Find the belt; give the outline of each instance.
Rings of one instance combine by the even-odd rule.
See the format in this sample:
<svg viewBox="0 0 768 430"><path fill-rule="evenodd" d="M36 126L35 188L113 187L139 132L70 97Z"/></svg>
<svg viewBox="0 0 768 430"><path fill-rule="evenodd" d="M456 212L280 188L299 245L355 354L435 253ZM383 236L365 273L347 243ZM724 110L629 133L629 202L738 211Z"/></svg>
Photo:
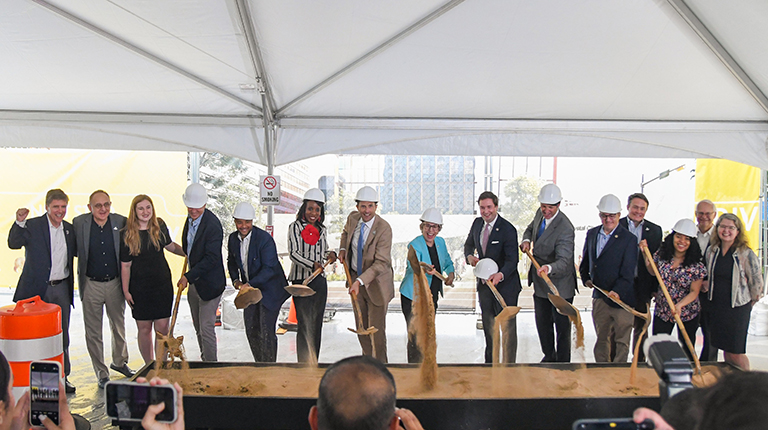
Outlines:
<svg viewBox="0 0 768 430"><path fill-rule="evenodd" d="M59 279L61 280L57 280L47 281L47 285L52 286L58 285L59 284L66 280L67 279Z"/></svg>
<svg viewBox="0 0 768 430"><path fill-rule="evenodd" d="M91 281L98 282L108 282L116 278L116 276L107 276L109 277L98 278L92 277L88 277Z"/></svg>

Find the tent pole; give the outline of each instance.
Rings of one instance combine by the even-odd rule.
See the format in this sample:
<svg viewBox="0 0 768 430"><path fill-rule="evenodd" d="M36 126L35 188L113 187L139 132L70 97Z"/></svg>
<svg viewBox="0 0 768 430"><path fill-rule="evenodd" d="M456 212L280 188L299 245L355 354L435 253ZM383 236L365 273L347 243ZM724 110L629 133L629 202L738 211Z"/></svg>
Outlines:
<svg viewBox="0 0 768 430"><path fill-rule="evenodd" d="M258 88L261 95L263 113L262 117L264 130L264 142L267 161L267 175L274 175L274 160L275 136L273 112L267 102L267 91L263 81L260 77L256 77ZM270 205L267 208L267 227L273 226L273 222L274 206Z"/></svg>

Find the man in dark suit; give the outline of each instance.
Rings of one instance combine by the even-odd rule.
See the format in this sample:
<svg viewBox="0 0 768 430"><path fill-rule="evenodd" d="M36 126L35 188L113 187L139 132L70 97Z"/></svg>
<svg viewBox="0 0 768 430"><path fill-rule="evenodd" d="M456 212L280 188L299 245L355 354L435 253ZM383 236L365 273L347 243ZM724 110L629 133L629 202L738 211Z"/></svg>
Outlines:
<svg viewBox="0 0 768 430"><path fill-rule="evenodd" d="M357 335L364 355L372 355L383 363L388 362L386 335L386 315L389 303L394 296L394 284L391 257L392 231L390 226L386 221L376 214L377 204L379 200L378 192L371 187L365 185L356 194L356 210L350 213L340 238L340 246L339 259L346 262L351 275L349 291L357 293L357 300L362 316L364 329L373 326L379 330L373 334L373 345L369 335Z"/></svg>
<svg viewBox="0 0 768 430"><path fill-rule="evenodd" d="M590 229L587 233L579 271L584 285L590 288L596 286L608 291L610 296L623 301L632 307L635 303L634 274L638 259L638 247L636 237L619 224L621 209L621 203L615 195L609 194L602 197L597 207L602 225ZM593 309L592 314L597 337L593 353L597 362L610 362L610 335L614 332L616 341L616 354L613 362L627 362L630 340L634 317L595 289L592 298Z"/></svg>
<svg viewBox="0 0 768 430"><path fill-rule="evenodd" d="M540 205L532 221L526 229L520 247L523 252L528 252L533 245L532 254L541 267L537 272L532 263L527 282L534 285L534 302L537 331L544 356L541 362L570 362L571 352L571 325L568 317L558 313L556 308L551 304L548 298L550 290L541 275L547 274L559 293L567 302L572 303L577 287L574 259L574 249L575 231L573 225L565 214L559 211L560 203L562 198L560 189L554 184L548 184L541 188L538 198ZM557 334L555 339L555 329Z"/></svg>
<svg viewBox="0 0 768 430"><path fill-rule="evenodd" d="M284 288L288 283L278 258L275 242L270 234L259 228L253 226L255 211L251 203L241 202L235 208L233 215L237 230L229 235L227 267L234 287L238 290L244 285L260 289L263 298L260 302L244 308L244 322L246 334L255 362L276 362L277 352L276 324L282 305L290 295Z"/></svg>
<svg viewBox="0 0 768 430"><path fill-rule="evenodd" d="M661 245L662 237L662 231L661 227L644 218L649 205L647 197L641 193L634 193L629 196L627 205L628 215L620 219L619 224L631 233L636 236L638 245L641 240L646 239L650 253L655 253ZM647 272L642 252L638 252L638 262L636 268L634 281L635 295L635 309L643 314L649 310L652 296L659 286L654 274ZM640 339L639 338L646 320L635 316L634 323L632 348L640 341L641 345L639 352L639 362L645 361L642 343L647 335Z"/></svg>
<svg viewBox="0 0 768 430"><path fill-rule="evenodd" d="M77 252L77 248L73 226L64 220L67 211L68 197L61 189L52 189L46 193L46 214L27 220L30 211L26 208L17 209L16 221L11 227L8 238L8 246L12 249L25 248L25 263L17 285L13 300L17 301L39 296L46 302L58 305L61 309L62 333L64 360L64 372L67 377L70 373L69 344L69 330L71 307L73 303L73 259ZM66 392L71 393L75 392L75 387L66 379Z"/></svg>
<svg viewBox="0 0 768 430"><path fill-rule="evenodd" d="M109 370L104 361L102 327L103 315L105 306L111 329L112 349L112 361L110 368L130 378L134 373L127 365L129 357L125 336L125 298L123 294L120 273L121 265L119 260L120 230L125 226L126 218L121 215L110 213L111 203L109 195L104 190L97 190L90 195L88 206L90 213L80 215L72 219L77 243L79 293L83 307L83 317L87 347L98 382L99 388L103 388L109 380Z"/></svg>
<svg viewBox="0 0 768 430"><path fill-rule="evenodd" d="M480 259L489 258L495 261L500 269L488 279L497 287L507 306L517 306L519 293L522 289L517 268L519 256L517 232L514 226L498 214L498 197L489 190L480 194L478 201L481 216L475 219L464 245L464 252L467 262L474 267ZM502 308L493 295L489 287L481 280L477 278L477 287L481 310L481 314L486 343L484 359L486 363L492 363L494 317L501 312ZM503 355L505 362L512 363L516 362L517 341L516 318L511 318L505 331L509 335Z"/></svg>
<svg viewBox="0 0 768 430"><path fill-rule="evenodd" d="M226 286L226 280L223 263L222 252L223 229L219 220L212 212L206 209L207 192L202 185L195 183L188 186L183 196L189 215L184 225L182 237L182 246L187 255L188 271L181 276L178 284L182 289L189 286L188 301L203 361L217 361L217 349L215 329L216 314L221 296Z"/></svg>

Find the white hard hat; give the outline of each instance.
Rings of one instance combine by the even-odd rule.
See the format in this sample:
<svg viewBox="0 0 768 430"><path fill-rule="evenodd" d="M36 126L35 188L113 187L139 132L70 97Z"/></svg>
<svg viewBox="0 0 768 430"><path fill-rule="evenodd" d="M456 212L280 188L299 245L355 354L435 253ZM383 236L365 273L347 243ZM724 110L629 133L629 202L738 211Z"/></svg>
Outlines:
<svg viewBox="0 0 768 430"><path fill-rule="evenodd" d="M359 202L362 201L378 203L379 197L377 191L373 188L369 186L364 186L358 190L356 195L355 200Z"/></svg>
<svg viewBox="0 0 768 430"><path fill-rule="evenodd" d="M246 220L251 220L255 219L255 210L253 206L248 202L241 202L236 205L234 210L232 214L233 218L237 219Z"/></svg>
<svg viewBox="0 0 768 430"><path fill-rule="evenodd" d="M323 192L318 188L312 188L307 190L303 196L303 200L310 200L322 203L325 203L325 196Z"/></svg>
<svg viewBox="0 0 768 430"><path fill-rule="evenodd" d="M422 215L420 219L421 221L428 222L440 225L442 225L443 221L441 212L436 208L430 208L425 210Z"/></svg>
<svg viewBox="0 0 768 430"><path fill-rule="evenodd" d="M498 272L498 265L493 259L489 258L484 258L477 262L475 267L474 272L475 277L481 279L485 280L489 279L492 275Z"/></svg>
<svg viewBox="0 0 768 430"><path fill-rule="evenodd" d="M539 203L553 205L558 203L562 200L562 196L561 191L556 184L547 184L542 187L538 196Z"/></svg>
<svg viewBox="0 0 768 430"><path fill-rule="evenodd" d="M677 221L672 230L676 233L682 234L691 238L697 238L697 229L692 220L688 219L682 219Z"/></svg>
<svg viewBox="0 0 768 430"><path fill-rule="evenodd" d="M197 183L193 183L188 186L185 191L182 197L185 205L189 208L198 209L196 208L201 208L206 205L208 197L207 190L201 184Z"/></svg>
<svg viewBox="0 0 768 430"><path fill-rule="evenodd" d="M610 214L621 213L621 203L618 197L612 194L607 194L602 197L597 205L597 209L601 212Z"/></svg>

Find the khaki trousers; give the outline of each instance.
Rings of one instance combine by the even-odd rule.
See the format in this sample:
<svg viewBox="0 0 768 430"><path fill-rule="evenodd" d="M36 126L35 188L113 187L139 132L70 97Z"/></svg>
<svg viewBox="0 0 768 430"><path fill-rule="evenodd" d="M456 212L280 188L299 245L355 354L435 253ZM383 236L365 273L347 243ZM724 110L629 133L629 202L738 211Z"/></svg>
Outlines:
<svg viewBox="0 0 768 430"><path fill-rule="evenodd" d="M125 335L125 300L119 278L104 282L98 282L86 278L82 299L83 315L87 350L90 356L94 371L98 379L109 378L109 370L104 361L103 342L103 336L102 332L104 308L105 308L110 327L111 337L112 364L118 367L127 364L129 358Z"/></svg>
<svg viewBox="0 0 768 430"><path fill-rule="evenodd" d="M629 346L634 320L634 316L623 309L611 307L602 299L593 298L592 302L593 306L592 315L597 337L596 343L594 347L594 354L596 362L609 362L611 355L611 332L615 334L616 351L613 362L627 362L629 351Z"/></svg>

